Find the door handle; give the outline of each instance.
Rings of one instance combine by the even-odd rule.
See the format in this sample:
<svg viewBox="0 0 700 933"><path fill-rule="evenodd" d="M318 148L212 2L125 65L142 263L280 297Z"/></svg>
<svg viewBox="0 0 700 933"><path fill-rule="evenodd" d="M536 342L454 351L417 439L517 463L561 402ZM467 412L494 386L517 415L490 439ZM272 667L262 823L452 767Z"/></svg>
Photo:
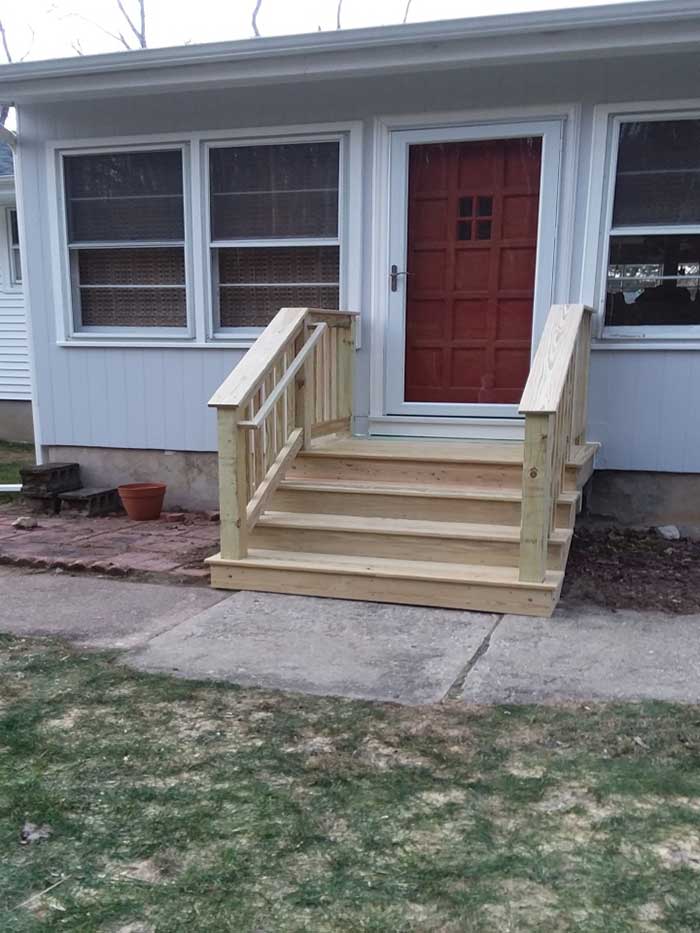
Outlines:
<svg viewBox="0 0 700 933"><path fill-rule="evenodd" d="M398 276L408 276L414 274L407 271L399 271L397 265L391 265L390 276L390 286L392 292L396 292L398 288Z"/></svg>

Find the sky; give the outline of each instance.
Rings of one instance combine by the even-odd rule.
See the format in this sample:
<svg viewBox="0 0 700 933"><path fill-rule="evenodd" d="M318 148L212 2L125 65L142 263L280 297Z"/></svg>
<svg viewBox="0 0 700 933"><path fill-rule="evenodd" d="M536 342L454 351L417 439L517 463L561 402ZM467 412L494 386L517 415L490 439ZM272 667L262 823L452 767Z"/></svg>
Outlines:
<svg viewBox="0 0 700 933"><path fill-rule="evenodd" d="M80 49L87 54L124 50L120 43L104 31L117 33L126 28L116 0L0 0L0 20L4 25L13 58L31 60L73 56ZM146 0L148 42L151 47L252 38L251 17L255 0ZM407 21L412 22L549 9L602 5L608 0L412 0ZM257 23L262 36L280 35L336 29L337 0L262 0ZM407 0L342 0L341 27L348 28L398 23L403 20ZM127 10L136 12L137 0L122 0Z"/></svg>

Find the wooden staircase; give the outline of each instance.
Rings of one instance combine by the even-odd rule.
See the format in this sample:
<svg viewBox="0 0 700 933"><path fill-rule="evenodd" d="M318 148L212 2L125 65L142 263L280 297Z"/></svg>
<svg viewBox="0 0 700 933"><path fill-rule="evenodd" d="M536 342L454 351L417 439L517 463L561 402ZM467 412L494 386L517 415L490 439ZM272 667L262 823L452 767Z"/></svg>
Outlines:
<svg viewBox="0 0 700 933"><path fill-rule="evenodd" d="M352 351L352 317L304 309L284 309L286 323L261 357L251 362L257 343L211 402L219 409L222 552L209 559L213 587L253 590L549 616L559 599L581 488L592 473L596 445L585 443L585 381L579 367L587 364L587 312L579 306L557 306L566 309L554 317L539 346L547 356L550 379L562 383L539 404L558 402L553 411L542 411L525 396L526 434L524 443L350 437L349 433L350 395L336 384L338 372L348 378L352 366L343 357ZM265 359L277 361L261 376ZM537 354L532 373L540 373Z"/></svg>

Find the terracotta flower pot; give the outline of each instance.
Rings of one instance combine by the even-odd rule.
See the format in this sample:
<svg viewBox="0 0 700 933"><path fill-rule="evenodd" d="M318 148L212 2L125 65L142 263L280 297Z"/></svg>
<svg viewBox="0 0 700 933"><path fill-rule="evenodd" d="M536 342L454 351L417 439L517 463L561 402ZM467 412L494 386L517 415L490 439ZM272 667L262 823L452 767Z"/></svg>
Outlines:
<svg viewBox="0 0 700 933"><path fill-rule="evenodd" d="M133 483L119 486L118 491L120 498L129 518L135 521L145 521L159 519L161 512L167 484L159 483Z"/></svg>

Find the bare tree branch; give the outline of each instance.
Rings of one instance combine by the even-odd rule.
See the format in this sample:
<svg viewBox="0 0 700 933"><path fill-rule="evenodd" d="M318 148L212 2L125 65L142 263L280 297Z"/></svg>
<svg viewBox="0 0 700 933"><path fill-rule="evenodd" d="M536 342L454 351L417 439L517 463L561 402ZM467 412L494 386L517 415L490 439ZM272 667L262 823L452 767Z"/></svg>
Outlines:
<svg viewBox="0 0 700 933"><path fill-rule="evenodd" d="M8 42L5 28L1 19L0 22L0 40L8 63L13 63L13 58L11 54Z"/></svg>
<svg viewBox="0 0 700 933"><path fill-rule="evenodd" d="M404 25L407 22L412 2L412 0L406 0L406 4L404 14L403 21Z"/></svg>
<svg viewBox="0 0 700 933"><path fill-rule="evenodd" d="M0 40L8 63L12 63L13 59L9 46L5 29L3 22L0 19ZM0 105L0 126L4 127L8 117L10 108L8 104L4 103Z"/></svg>
<svg viewBox="0 0 700 933"><path fill-rule="evenodd" d="M98 29L106 35L118 42L127 50L132 50L132 47L121 32L117 33L111 31L102 26L101 24L89 18L77 13L69 13L62 17L62 19L71 18L76 18L81 20Z"/></svg>
<svg viewBox="0 0 700 933"><path fill-rule="evenodd" d="M260 34L257 22L257 18L260 8L262 4L262 0L256 0L254 9L252 15L251 23L255 37L260 37Z"/></svg>
<svg viewBox="0 0 700 933"><path fill-rule="evenodd" d="M147 48L146 29L145 4L145 0L138 0L140 25L138 28L126 9L122 0L117 0L118 7L138 43L140 48ZM122 36L122 41L125 41Z"/></svg>
<svg viewBox="0 0 700 933"><path fill-rule="evenodd" d="M338 0L337 6L336 19L336 29L339 30L342 28L341 21L341 15L343 0Z"/></svg>

